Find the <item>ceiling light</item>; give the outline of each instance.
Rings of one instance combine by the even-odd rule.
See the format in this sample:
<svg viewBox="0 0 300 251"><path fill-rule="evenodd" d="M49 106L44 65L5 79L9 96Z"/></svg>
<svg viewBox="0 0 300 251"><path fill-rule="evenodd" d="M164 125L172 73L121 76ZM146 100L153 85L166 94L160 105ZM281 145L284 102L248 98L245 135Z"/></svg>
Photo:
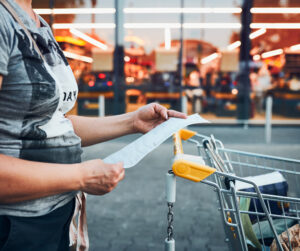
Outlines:
<svg viewBox="0 0 300 251"><path fill-rule="evenodd" d="M300 29L300 23L251 23L250 26L250 28L255 29L259 29L263 28L268 29Z"/></svg>
<svg viewBox="0 0 300 251"><path fill-rule="evenodd" d="M295 51L300 50L300 44L297 44L290 47L291 52L292 51Z"/></svg>
<svg viewBox="0 0 300 251"><path fill-rule="evenodd" d="M192 29L239 29L241 28L241 24L239 23L184 23L183 26L183 28Z"/></svg>
<svg viewBox="0 0 300 251"><path fill-rule="evenodd" d="M241 41L237 41L227 46L227 48L229 51L233 50L237 48L241 45Z"/></svg>
<svg viewBox="0 0 300 251"><path fill-rule="evenodd" d="M124 8L124 13L129 14L177 14L184 13L188 14L211 13L237 13L237 14L242 12L242 8Z"/></svg>
<svg viewBox="0 0 300 251"><path fill-rule="evenodd" d="M102 43L99 41L89 36L78 30L74 29L70 29L70 32L74 35L93 45L103 50L107 50L108 46L103 43Z"/></svg>
<svg viewBox="0 0 300 251"><path fill-rule="evenodd" d="M55 14L55 15L68 14L113 14L116 12L115 8L56 8L52 9L35 9L35 12L40 15Z"/></svg>
<svg viewBox="0 0 300 251"><path fill-rule="evenodd" d="M64 55L68 58L69 58L82 61L84 62L91 63L93 62L93 59L90 57L88 57L80 55L70 52L67 51L63 51Z"/></svg>
<svg viewBox="0 0 300 251"><path fill-rule="evenodd" d="M249 38L252 39L256 38L264 34L265 32L266 34L266 30L267 29L264 28L260 29L254 32L249 35Z"/></svg>
<svg viewBox="0 0 300 251"><path fill-rule="evenodd" d="M216 13L220 13L239 14L242 12L242 8L236 7L238 8L169 8L124 8L123 10L125 14L178 14L183 13L188 14L211 13L211 14ZM115 8L56 8L52 9L33 9L37 14L44 15L57 14L55 15L64 14L113 14L116 12ZM300 8L251 8L251 13L256 14L285 14L283 13L292 14L300 14Z"/></svg>
<svg viewBox="0 0 300 251"><path fill-rule="evenodd" d="M168 28L166 28L165 31L165 49L168 50L171 48L171 30Z"/></svg>
<svg viewBox="0 0 300 251"><path fill-rule="evenodd" d="M210 55L201 59L201 63L204 64L208 63L217 58L218 58L219 54L218 53L214 53Z"/></svg>
<svg viewBox="0 0 300 251"><path fill-rule="evenodd" d="M279 55L283 53L283 50L281 49L276 49L278 50L273 50L268 52L262 53L261 57L264 58L266 58Z"/></svg>
<svg viewBox="0 0 300 251"><path fill-rule="evenodd" d="M73 28L78 29L113 29L117 26L113 23L57 23L53 24L53 29L69 29ZM242 24L238 23L184 23L183 26L186 29L240 29ZM166 28L175 29L179 29L182 25L179 23L125 23L123 28L130 29L162 29ZM300 23L251 23L249 28L256 29L300 29Z"/></svg>
<svg viewBox="0 0 300 251"><path fill-rule="evenodd" d="M177 29L181 27L180 23L125 23L124 26L124 28L129 29L146 29L163 28L177 28Z"/></svg>
<svg viewBox="0 0 300 251"><path fill-rule="evenodd" d="M275 8L271 7L273 8L251 8L250 12L254 14L281 14L285 13L292 14L299 14L300 12L300 8Z"/></svg>
<svg viewBox="0 0 300 251"><path fill-rule="evenodd" d="M113 23L54 23L53 25L53 29L90 29L113 29L115 28L115 24Z"/></svg>

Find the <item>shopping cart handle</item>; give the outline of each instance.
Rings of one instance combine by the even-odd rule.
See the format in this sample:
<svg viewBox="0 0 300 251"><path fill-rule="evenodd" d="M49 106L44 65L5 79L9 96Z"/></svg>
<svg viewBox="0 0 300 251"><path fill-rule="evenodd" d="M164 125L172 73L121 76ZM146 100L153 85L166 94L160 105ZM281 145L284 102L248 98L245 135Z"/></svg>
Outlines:
<svg viewBox="0 0 300 251"><path fill-rule="evenodd" d="M181 140L186 140L190 138L197 133L186 129L182 129L173 135L174 145L174 153L175 157L173 162L172 169L175 175L187 179L198 182L206 178L215 172L216 170L213 168L206 166L201 156L197 156L189 155L183 153L182 143Z"/></svg>

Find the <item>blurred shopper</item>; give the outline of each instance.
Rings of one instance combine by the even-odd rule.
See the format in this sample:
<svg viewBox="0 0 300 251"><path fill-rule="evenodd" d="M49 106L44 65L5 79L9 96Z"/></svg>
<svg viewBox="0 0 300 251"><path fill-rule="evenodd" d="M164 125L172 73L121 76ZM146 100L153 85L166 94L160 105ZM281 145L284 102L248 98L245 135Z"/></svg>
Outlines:
<svg viewBox="0 0 300 251"><path fill-rule="evenodd" d="M62 51L56 42L48 25L42 18L34 13L31 6L31 0L1 0L0 9L0 128L0 250L11 251L39 251L43 250L56 251L69 250L69 226L72 218L77 191L81 191L91 194L102 195L111 191L124 177L124 169L122 163L106 164L99 158L81 163L81 146L88 146L124 135L138 132L145 133L170 117L186 118L184 114L168 110L157 104L151 104L131 113L103 118L89 118L77 116L64 116L75 104L77 93L77 86L74 76Z"/></svg>
<svg viewBox="0 0 300 251"><path fill-rule="evenodd" d="M189 86L193 87L200 88L200 74L198 70L192 70L194 71L190 72L189 77Z"/></svg>
<svg viewBox="0 0 300 251"><path fill-rule="evenodd" d="M258 69L252 69L249 76L252 89L252 90L254 89L257 84L258 86Z"/></svg>
<svg viewBox="0 0 300 251"><path fill-rule="evenodd" d="M203 87L202 87L204 91L203 106L203 111L201 112L205 112L214 111L216 102L214 95L215 88L218 76L219 75L212 70L214 69L211 69L211 71L206 73L206 78Z"/></svg>
<svg viewBox="0 0 300 251"><path fill-rule="evenodd" d="M300 74L293 74L292 78L291 79L288 84L289 88L292 91L296 91L294 92L300 91Z"/></svg>
<svg viewBox="0 0 300 251"><path fill-rule="evenodd" d="M201 105L202 98L204 93L201 87L200 74L198 70L194 70L190 72L188 80L188 85L190 88L185 90L187 96L192 103L193 109L193 113L201 113L202 111L202 103Z"/></svg>
<svg viewBox="0 0 300 251"><path fill-rule="evenodd" d="M223 73L225 74L221 74L220 78L217 82L216 89L217 92L226 93L231 93L232 87L232 83L231 78L229 73Z"/></svg>
<svg viewBox="0 0 300 251"><path fill-rule="evenodd" d="M274 81L271 88L269 89L273 92L279 92L288 91L289 89L288 83L286 81L283 74L280 74L278 77L274 78Z"/></svg>
<svg viewBox="0 0 300 251"><path fill-rule="evenodd" d="M262 114L265 95L267 91L267 90L271 88L271 79L269 71L267 67L266 66L262 66L259 70L257 76L256 82L252 83L252 90L254 91L255 95L255 101L256 111L260 114Z"/></svg>

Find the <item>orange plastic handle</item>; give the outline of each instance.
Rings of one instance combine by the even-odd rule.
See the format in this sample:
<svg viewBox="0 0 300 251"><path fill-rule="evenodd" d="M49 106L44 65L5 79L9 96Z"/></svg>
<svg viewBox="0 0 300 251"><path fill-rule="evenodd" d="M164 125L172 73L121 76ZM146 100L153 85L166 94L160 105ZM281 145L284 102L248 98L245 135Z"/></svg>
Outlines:
<svg viewBox="0 0 300 251"><path fill-rule="evenodd" d="M184 154L182 144L182 140L186 140L190 138L196 134L196 132L185 129L181 129L181 130L177 132L173 135L174 145L174 153L175 157L173 162L172 169L175 175L187 179L198 182L206 178L216 171L214 168L209 167L205 165L202 158L198 156L188 155Z"/></svg>

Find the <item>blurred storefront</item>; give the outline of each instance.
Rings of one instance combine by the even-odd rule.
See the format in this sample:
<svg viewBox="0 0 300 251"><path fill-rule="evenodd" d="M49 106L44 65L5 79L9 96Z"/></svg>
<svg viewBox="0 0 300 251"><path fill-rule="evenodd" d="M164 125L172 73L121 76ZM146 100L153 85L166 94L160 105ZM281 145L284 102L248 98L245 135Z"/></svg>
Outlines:
<svg viewBox="0 0 300 251"><path fill-rule="evenodd" d="M184 8L180 8L180 1L153 2L133 0L122 1L122 13L115 8L115 1L94 1L85 0L57 1L33 1L34 7L52 26L55 37L64 51L78 81L79 89L78 101L73 113L92 115L99 115L100 96L105 98L105 114L114 114L116 102L125 111L130 112L149 102L159 102L169 108L179 110L183 108L182 101L187 100L187 113L199 112L210 120L230 119L235 122L238 115L238 100L241 83L240 71L241 23L242 1L197 1L189 0L183 1ZM264 120L267 96L273 96L273 118L285 121L300 118L300 2L296 0L254 0L251 10L252 16L250 40L251 44L249 67L250 88L249 95L250 101L249 110L250 120ZM121 74L115 84L116 57L122 55ZM120 15L124 25L116 25L115 15ZM183 34L180 33L180 15L183 11ZM122 52L115 53L116 44ZM182 45L182 58L179 57ZM123 34L116 40L117 34Z"/></svg>

